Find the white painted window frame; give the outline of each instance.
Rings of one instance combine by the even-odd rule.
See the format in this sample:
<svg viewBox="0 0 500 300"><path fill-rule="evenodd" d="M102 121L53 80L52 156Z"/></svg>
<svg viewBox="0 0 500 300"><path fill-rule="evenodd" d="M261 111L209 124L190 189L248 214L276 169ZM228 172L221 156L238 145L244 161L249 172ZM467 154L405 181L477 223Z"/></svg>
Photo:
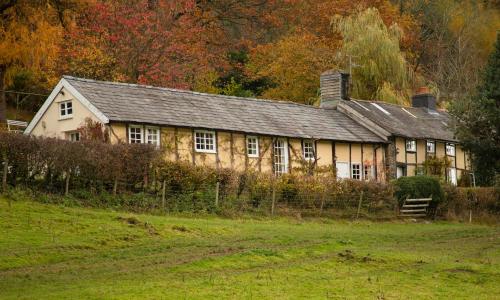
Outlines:
<svg viewBox="0 0 500 300"><path fill-rule="evenodd" d="M446 150L446 155L449 156L455 157L456 155L456 145L452 143L446 143L446 144L445 148L446 146L445 152ZM448 150L452 149L452 154L451 151Z"/></svg>
<svg viewBox="0 0 500 300"><path fill-rule="evenodd" d="M138 125L128 125L128 140L130 144L137 143L144 143L144 126ZM140 131L140 141L138 142L132 142L132 130L130 129L139 129ZM133 139L136 140L136 138Z"/></svg>
<svg viewBox="0 0 500 300"><path fill-rule="evenodd" d="M145 126L144 133L144 140L146 144L151 144L157 147L160 147L160 142L161 136L160 127L154 126ZM150 142L148 130L156 130L156 136L157 140Z"/></svg>
<svg viewBox="0 0 500 300"><path fill-rule="evenodd" d="M273 163L275 175L279 175L284 174L289 172L289 158L288 143L286 139L282 138L277 138L273 143ZM282 161L278 162L277 161L277 143L282 141L283 153ZM279 169L276 167L281 167L279 166L283 166L284 167Z"/></svg>
<svg viewBox="0 0 500 300"><path fill-rule="evenodd" d="M73 105L72 100L66 100L64 101L58 102L59 114L59 118L60 120L69 119L73 117ZM68 104L72 105L71 106L71 108L68 108ZM68 110L71 109L71 113L68 113ZM64 111L64 115L63 113Z"/></svg>
<svg viewBox="0 0 500 300"><path fill-rule="evenodd" d="M415 139L406 139L405 142L405 146L406 152L416 152L417 150L417 143ZM411 147L408 146L411 145Z"/></svg>
<svg viewBox="0 0 500 300"><path fill-rule="evenodd" d="M258 136L247 136L246 138L247 152L247 156L253 158L258 158L259 156L259 140ZM249 150L253 150L256 152L254 153L250 153ZM249 146L253 145L256 147L251 147ZM251 140L253 140L256 142L251 142Z"/></svg>
<svg viewBox="0 0 500 300"><path fill-rule="evenodd" d="M77 131L72 131L74 132L69 132L68 135L68 139L71 141L75 141L73 142L80 141L80 133Z"/></svg>
<svg viewBox="0 0 500 300"><path fill-rule="evenodd" d="M361 167L361 163L351 163L351 178L357 180L362 180L363 177L362 172L364 172ZM359 178L355 178L355 165L357 168Z"/></svg>
<svg viewBox="0 0 500 300"><path fill-rule="evenodd" d="M436 152L436 142L433 140L427 140L426 143L426 152L429 153L435 154ZM432 151L429 151L429 145L432 145Z"/></svg>
<svg viewBox="0 0 500 300"><path fill-rule="evenodd" d="M216 133L215 131L205 130L195 130L194 133L193 137L194 147L195 151L201 153L216 153L217 151L217 144ZM212 135L211 140L212 138L213 149L198 149L199 142L198 144L197 141L197 134L201 134L205 135L209 134ZM208 139L205 137L203 137L203 141L204 140Z"/></svg>
<svg viewBox="0 0 500 300"><path fill-rule="evenodd" d="M313 161L315 158L315 151L316 153L315 145L314 141L310 140L303 140L302 144L302 148L303 158L308 161ZM311 145L309 146L306 147L306 143ZM308 149L306 152L306 148Z"/></svg>

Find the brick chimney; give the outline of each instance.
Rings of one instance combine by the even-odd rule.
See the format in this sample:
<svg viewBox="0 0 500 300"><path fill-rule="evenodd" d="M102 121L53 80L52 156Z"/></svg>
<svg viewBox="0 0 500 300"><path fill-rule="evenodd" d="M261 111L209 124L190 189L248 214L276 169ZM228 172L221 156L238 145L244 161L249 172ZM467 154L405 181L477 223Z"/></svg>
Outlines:
<svg viewBox="0 0 500 300"><path fill-rule="evenodd" d="M429 89L426 87L420 87L416 92L414 96L412 96L412 107L421 107L426 108L429 110L436 110L436 98L431 94Z"/></svg>
<svg viewBox="0 0 500 300"><path fill-rule="evenodd" d="M325 108L329 108L333 109L337 107L338 102L341 100L349 100L349 74L341 71L335 70L328 70L321 74L320 81L321 100L320 107Z"/></svg>

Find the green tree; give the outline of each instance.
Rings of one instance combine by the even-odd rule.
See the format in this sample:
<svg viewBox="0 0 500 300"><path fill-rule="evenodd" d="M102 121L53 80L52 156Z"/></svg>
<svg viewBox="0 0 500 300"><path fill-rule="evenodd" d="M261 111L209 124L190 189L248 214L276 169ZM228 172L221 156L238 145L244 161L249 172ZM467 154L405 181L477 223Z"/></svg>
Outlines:
<svg viewBox="0 0 500 300"><path fill-rule="evenodd" d="M341 54L352 59L355 64L352 70L353 96L362 99L376 99L384 101L403 104L408 100L411 74L407 62L399 44L402 34L401 30L397 24L386 26L376 8L368 8L349 17L335 17L335 27L341 34L343 38L343 45L341 49ZM351 68L348 64L345 68Z"/></svg>
<svg viewBox="0 0 500 300"><path fill-rule="evenodd" d="M472 153L472 159L478 183L482 185L489 185L493 184L500 171L500 64L500 33L498 33L494 51L490 56L484 75L483 83L479 87L477 92L461 100L454 102L451 108L451 113L455 117L456 129L456 135L462 142L465 148Z"/></svg>

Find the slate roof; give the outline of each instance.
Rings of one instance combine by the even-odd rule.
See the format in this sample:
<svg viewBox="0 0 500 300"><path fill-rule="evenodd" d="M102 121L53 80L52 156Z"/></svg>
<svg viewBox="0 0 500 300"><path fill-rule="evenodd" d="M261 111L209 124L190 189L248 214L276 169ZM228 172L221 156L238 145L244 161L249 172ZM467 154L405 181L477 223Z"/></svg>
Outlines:
<svg viewBox="0 0 500 300"><path fill-rule="evenodd" d="M380 102L359 100L352 99L348 101L342 101L340 105L345 105L369 119L393 135L418 139L429 139L447 141L458 142L450 128L451 122L449 114L443 111L436 111L425 108L406 107L398 105ZM379 106L382 110L376 107Z"/></svg>
<svg viewBox="0 0 500 300"><path fill-rule="evenodd" d="M276 101L200 93L190 91L131 84L98 81L65 76L64 78L112 122L130 122L221 130L254 134L300 138L308 138L343 141L384 143L384 140L339 111L321 108L289 102Z"/></svg>

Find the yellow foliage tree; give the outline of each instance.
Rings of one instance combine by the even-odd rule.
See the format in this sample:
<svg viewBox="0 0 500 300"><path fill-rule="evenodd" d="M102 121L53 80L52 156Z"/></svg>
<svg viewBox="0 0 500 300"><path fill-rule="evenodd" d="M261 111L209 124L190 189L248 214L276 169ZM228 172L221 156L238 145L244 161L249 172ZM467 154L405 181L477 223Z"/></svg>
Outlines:
<svg viewBox="0 0 500 300"><path fill-rule="evenodd" d="M56 9L43 1L39 4L29 0L9 1L0 7L0 123L5 122L6 116L6 107L4 89L10 84L16 73L25 70L29 70L34 77L34 81L39 82L48 87L54 85L57 79L57 75L54 71L56 58L58 54L59 44L59 40L63 33L63 29Z"/></svg>
<svg viewBox="0 0 500 300"><path fill-rule="evenodd" d="M375 99L388 102L403 104L409 100L411 73L404 55L400 49L399 43L402 33L396 23L388 28L384 23L376 8L369 8L347 17L335 17L334 26L341 34L343 38L343 44L341 48L342 56L351 57L355 64L352 69L352 95L357 98L364 99Z"/></svg>
<svg viewBox="0 0 500 300"><path fill-rule="evenodd" d="M273 82L274 86L264 92L262 96L266 98L288 100L301 103L309 104L313 104L318 101L319 78L322 71L333 68L337 66L335 55L327 39L323 39L307 32L302 32L285 37L276 43L263 45L256 47L252 52L247 67L251 74L256 77L265 77L269 79Z"/></svg>

